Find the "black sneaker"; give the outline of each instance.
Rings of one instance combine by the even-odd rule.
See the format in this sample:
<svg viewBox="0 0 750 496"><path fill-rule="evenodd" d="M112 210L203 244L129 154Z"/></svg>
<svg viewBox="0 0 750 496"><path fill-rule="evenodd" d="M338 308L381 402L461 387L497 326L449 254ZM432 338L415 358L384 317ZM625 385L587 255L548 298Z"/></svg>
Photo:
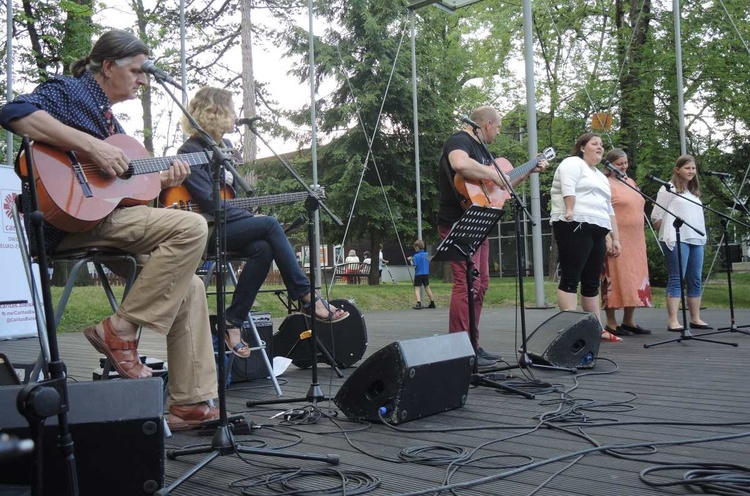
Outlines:
<svg viewBox="0 0 750 496"><path fill-rule="evenodd" d="M501 360L501 357L497 355L494 355L485 351L482 347L479 347L477 351L478 356L488 360L494 360L496 361Z"/></svg>
<svg viewBox="0 0 750 496"><path fill-rule="evenodd" d="M609 328L611 327L605 326L604 330L608 332L613 335L622 337L626 336L630 336L634 334L633 333L626 329L620 326L618 326L614 329Z"/></svg>
<svg viewBox="0 0 750 496"><path fill-rule="evenodd" d="M415 306L411 307L416 310L421 310L423 308L421 302L417 302Z"/></svg>
<svg viewBox="0 0 750 496"><path fill-rule="evenodd" d="M489 367L494 365L497 364L498 360L494 360L485 358L480 356L476 356L477 363L477 367L480 368Z"/></svg>
<svg viewBox="0 0 750 496"><path fill-rule="evenodd" d="M435 302L433 301L431 301L427 308L431 309L435 309L436 307Z"/></svg>

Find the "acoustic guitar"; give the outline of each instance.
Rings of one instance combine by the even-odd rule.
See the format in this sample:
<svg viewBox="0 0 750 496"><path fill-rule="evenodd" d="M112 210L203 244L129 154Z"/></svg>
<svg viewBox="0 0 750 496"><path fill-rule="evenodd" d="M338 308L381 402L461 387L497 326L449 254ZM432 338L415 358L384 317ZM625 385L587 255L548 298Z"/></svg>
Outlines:
<svg viewBox="0 0 750 496"><path fill-rule="evenodd" d="M291 203L307 199L309 195L307 191L302 192L286 193L254 197L242 198L235 198L234 190L229 186L225 186L221 193L221 197L225 200L228 205L244 209L252 209L260 206L284 203ZM199 213L203 213L197 202L193 199L188 190L184 185L180 185L164 189L159 196L159 207L177 209ZM321 199L325 199L325 192L323 188L318 188L313 190L317 198Z"/></svg>
<svg viewBox="0 0 750 496"><path fill-rule="evenodd" d="M501 208L510 195L507 191L491 181L466 179L456 173L454 180L454 187L462 197L461 204L465 210L473 204ZM507 174L511 183L534 169L541 160L550 160L555 158L555 150L549 146L540 155L525 163L515 168L507 159L500 157L495 161L501 171Z"/></svg>
<svg viewBox="0 0 750 496"><path fill-rule="evenodd" d="M170 157L151 157L146 149L135 139L123 134L114 134L103 141L122 149L130 160L129 171L121 177L112 177L103 172L86 153L62 150L42 143L33 143L31 151L40 208L46 222L66 232L83 232L93 228L117 207L147 204L156 198L161 189L159 172L170 168L172 162L176 159L182 160L193 166L210 162L210 154L205 152L183 154ZM20 158L21 175L28 176L27 158L23 153Z"/></svg>

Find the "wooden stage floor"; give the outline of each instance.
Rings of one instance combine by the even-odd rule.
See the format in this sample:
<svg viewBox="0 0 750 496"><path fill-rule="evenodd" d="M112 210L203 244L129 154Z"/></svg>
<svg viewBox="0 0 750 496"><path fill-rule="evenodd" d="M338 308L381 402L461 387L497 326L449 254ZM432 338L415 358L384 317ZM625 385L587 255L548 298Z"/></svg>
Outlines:
<svg viewBox="0 0 750 496"><path fill-rule="evenodd" d="M305 408L306 402L247 408L246 400L277 399L269 379L233 384L227 394L229 410L262 427L255 432L235 438L244 446L338 455L341 463L336 468L322 462L255 455L221 455L172 493L178 495L210 495L241 494L250 477L261 477L289 469L337 469L350 476L346 494L358 494L371 479L380 483L369 495L436 494L441 485L457 485L456 494L479 495L608 495L693 494L688 486L652 487L641 481L638 473L647 468L673 464L716 463L750 465L750 385L750 335L738 332L719 334L713 338L738 343L738 348L693 340L643 349L643 344L679 336L666 331L665 309L638 310L638 323L654 330L654 335L629 337L620 343L602 343L595 368L574 373L531 369L539 384L529 382L529 370L511 370L511 383L535 394L534 400L487 387L470 387L466 406L394 427L346 421L331 401L317 404L323 415L317 423L287 424L271 416L288 408ZM365 315L369 342L365 358L393 341L443 334L447 326L447 309L374 313ZM486 309L482 318L482 346L512 361L520 341L516 309ZM98 355L79 332L60 336L60 348L71 377L80 381L90 380ZM304 494L298 491L339 485L336 476L310 475L292 480L286 489L254 488L244 494ZM280 379L284 399L305 397L311 385L311 370L291 366ZM0 342L0 349L14 362L31 361L39 351L35 339ZM169 484L201 460L201 455L166 461L166 480ZM318 382L324 394L334 396L346 379L338 379L324 363L318 369ZM163 337L145 333L139 350L148 356L165 357ZM462 462L429 464L399 458L405 450L445 458L466 457ZM210 441L191 432L176 434L166 440L168 450ZM527 333L558 312L553 309L526 309ZM679 467L647 476L651 481L677 482L691 469ZM729 310L705 310L703 319L718 327L729 325ZM750 310L736 311L738 325L750 324ZM603 447L638 445L640 447L606 452ZM436 379L433 390L423 394L440 395L441 383ZM347 378L354 369L343 370Z"/></svg>

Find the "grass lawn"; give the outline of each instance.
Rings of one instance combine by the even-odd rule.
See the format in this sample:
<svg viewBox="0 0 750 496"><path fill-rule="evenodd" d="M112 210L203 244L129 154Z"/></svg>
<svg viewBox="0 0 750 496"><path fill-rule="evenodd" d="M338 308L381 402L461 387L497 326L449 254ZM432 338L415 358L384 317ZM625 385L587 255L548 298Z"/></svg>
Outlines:
<svg viewBox="0 0 750 496"><path fill-rule="evenodd" d="M406 283L384 283L378 286L339 284L334 285L328 297L332 299L351 299L364 312L382 311L396 309L409 309L415 302L413 286ZM74 289L59 328L60 332L79 331L88 325L101 321L112 312L101 288L92 286L82 286ZM489 290L485 300L485 306L491 307L514 306L517 300L516 282L515 278L492 278ZM725 274L715 274L704 289L703 305L708 308L728 308L728 296L727 283ZM750 273L734 273L732 277L735 308L750 308ZM273 293L260 293L255 311L269 312L275 317L282 317L287 311ZM432 282L431 288L436 297L436 305L441 308L447 307L450 299L451 284L442 282ZM535 294L533 278L525 278L524 293L527 307L535 306ZM548 305L556 305L556 283L545 282L545 300ZM664 308L664 288L652 288L654 306L660 308ZM59 287L53 287L53 297L56 302L63 289ZM209 308L216 309L215 297L209 297ZM122 286L113 288L117 295L121 296ZM272 289L280 286L264 286L264 289Z"/></svg>

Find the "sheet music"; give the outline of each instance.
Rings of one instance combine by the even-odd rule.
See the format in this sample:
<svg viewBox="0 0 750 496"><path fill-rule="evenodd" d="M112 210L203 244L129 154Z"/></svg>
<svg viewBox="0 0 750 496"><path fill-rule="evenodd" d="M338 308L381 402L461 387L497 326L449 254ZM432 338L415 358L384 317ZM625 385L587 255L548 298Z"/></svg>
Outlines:
<svg viewBox="0 0 750 496"><path fill-rule="evenodd" d="M437 248L433 261L449 261L465 259L467 253L473 255L492 229L499 221L503 213L503 209L476 205L472 205L465 211L463 215L453 226L448 235Z"/></svg>

